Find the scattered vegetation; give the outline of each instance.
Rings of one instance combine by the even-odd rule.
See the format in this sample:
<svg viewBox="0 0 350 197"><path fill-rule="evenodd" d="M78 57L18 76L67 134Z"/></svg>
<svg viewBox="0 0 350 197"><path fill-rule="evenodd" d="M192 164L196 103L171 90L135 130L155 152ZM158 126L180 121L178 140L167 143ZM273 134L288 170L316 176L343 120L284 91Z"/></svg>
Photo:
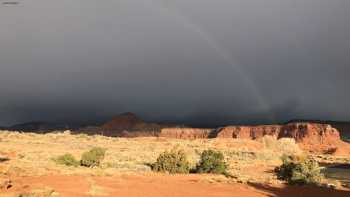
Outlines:
<svg viewBox="0 0 350 197"><path fill-rule="evenodd" d="M298 145L293 138L286 138L276 139L275 137L266 135L260 139L264 147L264 150L271 150L274 152L278 152L283 153L289 155L296 155L301 154L302 151L301 150ZM279 158L281 156L280 154Z"/></svg>
<svg viewBox="0 0 350 197"><path fill-rule="evenodd" d="M223 153L219 151L211 150L210 149L202 152L199 163L198 164L196 168L196 172L200 173L204 173L223 174L227 174L227 168L228 166L225 161Z"/></svg>
<svg viewBox="0 0 350 197"><path fill-rule="evenodd" d="M289 156L283 155L282 160L283 164L275 170L279 179L287 181L290 184L316 184L320 183L323 177L318 163L314 160L305 156Z"/></svg>
<svg viewBox="0 0 350 197"><path fill-rule="evenodd" d="M76 167L79 166L80 162L77 160L75 158L72 154L66 153L68 154L66 154L59 156L58 157L53 159L57 164L61 165L72 166Z"/></svg>
<svg viewBox="0 0 350 197"><path fill-rule="evenodd" d="M227 171L228 165L225 161L224 155L222 152L209 149L202 152L200 156L200 160L194 169L190 169L190 164L184 151L182 150L173 149L173 150L164 152L159 155L156 162L151 165L153 171L162 172L166 172L171 174L180 173L187 173L191 172L198 173L206 173L219 174L230 175Z"/></svg>
<svg viewBox="0 0 350 197"><path fill-rule="evenodd" d="M82 157L80 162L81 166L89 167L93 167L100 166L102 160L104 159L105 155L106 149L98 147L94 147L96 148L92 148L90 151L83 153Z"/></svg>
<svg viewBox="0 0 350 197"><path fill-rule="evenodd" d="M166 151L160 154L156 162L152 165L152 169L155 171L160 172L166 172L171 174L180 173L189 173L190 171L190 164L184 151L182 150L178 150L174 149L169 152L170 151Z"/></svg>
<svg viewBox="0 0 350 197"><path fill-rule="evenodd" d="M105 155L106 149L100 148L101 147L96 147L84 153L83 154L80 161L75 158L72 154L68 153L65 154L52 159L55 162L60 165L72 166L76 167L80 165L81 166L89 167L93 167L100 166L102 160L104 159Z"/></svg>
<svg viewBox="0 0 350 197"><path fill-rule="evenodd" d="M118 138L102 136L81 136L63 133L53 134L34 134L2 131L0 137L3 141L0 145L2 156L10 158L11 163L0 163L3 165L11 164L10 172L13 171L18 174L25 176L30 172L30 175L43 175L55 173L59 167L60 172L67 174L75 173L82 174L92 174L97 175L101 174L112 175L122 172L142 172L151 171L158 156L166 150L170 150L174 147L180 147L186 155L191 167L196 167L200 160L201 153L206 150L213 149L222 152L229 167L228 171L233 176L238 177L239 181L266 182L274 184L276 180L275 174L270 172L272 166L276 166L282 164L280 159L283 154L290 155L297 155L300 150L294 140L288 139L280 139L278 140L265 137L257 140L235 139L206 139L188 140L165 138ZM52 157L56 157L65 153L70 153L75 156L80 165L82 150L89 151L93 147L101 147L107 150L116 150L108 152L100 164L99 168L89 170L84 167L76 169L69 167L61 166L54 166ZM312 155L318 161L328 163L350 163L349 157L336 157L332 155ZM11 156L15 152L17 156Z"/></svg>

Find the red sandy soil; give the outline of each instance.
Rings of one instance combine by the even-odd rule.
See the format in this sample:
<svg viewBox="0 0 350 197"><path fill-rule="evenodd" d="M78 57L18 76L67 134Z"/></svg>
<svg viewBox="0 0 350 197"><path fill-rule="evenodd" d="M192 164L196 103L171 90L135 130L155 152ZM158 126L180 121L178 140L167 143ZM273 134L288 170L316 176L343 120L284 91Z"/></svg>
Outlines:
<svg viewBox="0 0 350 197"><path fill-rule="evenodd" d="M273 186L254 184L247 185L235 183L210 183L203 180L203 176L199 175L172 175L149 174L147 175L122 175L111 177L72 176L54 175L39 177L22 177L13 179L13 187L5 192L14 192L18 191L38 188L49 187L60 193L60 196L69 197L84 197L93 196L88 194L92 187L97 187L105 194L100 196L114 197L116 196L129 197L194 197L198 196L203 197L259 197L267 196L271 197L275 196L292 197L310 197L314 196L321 197L350 197L350 191L343 191L314 187L280 186Z"/></svg>

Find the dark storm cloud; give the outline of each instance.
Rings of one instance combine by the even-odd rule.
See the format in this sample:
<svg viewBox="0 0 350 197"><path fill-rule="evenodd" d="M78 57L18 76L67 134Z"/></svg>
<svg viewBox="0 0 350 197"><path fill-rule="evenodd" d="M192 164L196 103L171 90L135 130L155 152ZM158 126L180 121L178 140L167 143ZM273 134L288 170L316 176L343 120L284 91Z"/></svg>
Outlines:
<svg viewBox="0 0 350 197"><path fill-rule="evenodd" d="M131 0L100 1L94 0L22 0L18 6L0 6L0 124L10 124L31 120L82 121L103 119L123 111L132 111L149 120L175 121L202 125L248 122L281 121L293 118L304 118L350 120L350 94L348 90L350 67L350 11L350 1L344 0L264 0L235 0L231 1L217 0L174 0L170 1L150 0L141 1Z"/></svg>

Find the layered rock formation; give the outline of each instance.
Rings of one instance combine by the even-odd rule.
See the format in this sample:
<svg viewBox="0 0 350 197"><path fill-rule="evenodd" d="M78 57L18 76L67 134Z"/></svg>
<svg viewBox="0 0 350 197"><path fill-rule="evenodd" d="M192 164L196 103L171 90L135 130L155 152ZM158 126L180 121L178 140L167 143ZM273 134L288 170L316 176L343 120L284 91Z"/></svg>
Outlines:
<svg viewBox="0 0 350 197"><path fill-rule="evenodd" d="M277 139L284 138L291 138L295 139L297 143L299 143L302 148L306 150L325 153L338 151L344 152L344 147L349 147L349 145L341 140L338 130L327 124L309 123L302 122L300 123L297 122L293 123L289 123L285 125L272 125L250 126L230 126L219 129L215 134L214 137L221 138L234 138L251 139L253 140L261 138L266 135L272 136Z"/></svg>
<svg viewBox="0 0 350 197"><path fill-rule="evenodd" d="M86 127L73 131L73 133L100 134L100 135L120 137L162 137L184 139L196 139L219 138L232 138L243 139L258 140L267 135L272 136L277 139L284 138L293 138L300 146L306 150L315 151L321 151L327 153L350 153L350 148L343 148L350 146L350 144L342 141L338 130L330 125L317 122L293 121L283 125L232 126L228 126L216 129L209 129L182 127L177 127L174 125L167 125L145 122L133 113L126 113L116 116L101 126ZM33 122L14 126L11 130L46 132L55 131L61 129L66 130L67 125L50 124L39 122ZM341 124L342 128L346 129L347 124Z"/></svg>
<svg viewBox="0 0 350 197"><path fill-rule="evenodd" d="M266 135L273 136L277 138L281 138L285 137L294 138L298 142L306 142L311 141L323 143L332 142L340 140L340 136L338 130L327 124L309 123L290 123L285 125L269 125L247 126L230 126L224 127L219 129L214 137L223 138L234 138L253 139L258 139Z"/></svg>
<svg viewBox="0 0 350 197"><path fill-rule="evenodd" d="M209 129L191 128L163 128L159 134L159 137L165 137L183 139L203 139L208 138L211 132L213 132L213 129Z"/></svg>
<svg viewBox="0 0 350 197"><path fill-rule="evenodd" d="M177 127L166 127L159 124L149 123L145 122L132 113L125 113L115 117L110 121L101 126L100 131L105 135L123 137L142 137L149 136L173 138L184 139L195 139L218 138L232 138L257 140L267 135L272 136L277 139L284 138L292 138L297 141L303 149L327 152L328 151L339 150L338 146L343 146L345 142L342 142L338 131L330 125L326 124L299 122L293 122L283 125L268 125L246 126L229 126L216 129L187 128Z"/></svg>
<svg viewBox="0 0 350 197"><path fill-rule="evenodd" d="M341 139L338 131L330 125L325 124L309 123L290 123L284 126L283 126L281 131L279 134L279 138L286 137L294 138L297 142L313 143L318 142L316 143L327 144L331 144Z"/></svg>
<svg viewBox="0 0 350 197"><path fill-rule="evenodd" d="M299 143L302 148L310 151L315 152L332 153L338 151L342 152L346 152L345 149L349 149L349 145L341 140L340 135L338 130L327 124L309 123L289 123L283 127L279 135L279 138L287 137L295 139L297 143Z"/></svg>
<svg viewBox="0 0 350 197"><path fill-rule="evenodd" d="M277 138L281 130L282 126L280 125L262 125L258 126L231 126L225 127L218 129L217 133L213 135L213 137L222 138L236 138L249 139L253 139L253 140L261 138L266 135L268 135L273 136Z"/></svg>
<svg viewBox="0 0 350 197"><path fill-rule="evenodd" d="M337 129L339 132L342 139L347 140L350 142L350 122L340 121L336 121L318 120L292 120L288 122L291 123L311 123L328 124L332 126L332 127Z"/></svg>

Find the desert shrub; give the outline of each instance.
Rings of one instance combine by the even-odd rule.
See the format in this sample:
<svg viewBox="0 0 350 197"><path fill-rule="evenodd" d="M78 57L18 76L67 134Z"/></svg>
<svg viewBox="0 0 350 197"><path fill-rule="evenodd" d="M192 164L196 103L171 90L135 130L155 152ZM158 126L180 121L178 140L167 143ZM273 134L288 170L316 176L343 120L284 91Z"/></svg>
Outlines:
<svg viewBox="0 0 350 197"><path fill-rule="evenodd" d="M201 155L200 160L196 168L196 172L201 173L205 173L222 174L226 174L228 165L226 163L224 159L224 156L222 152L213 150L204 150Z"/></svg>
<svg viewBox="0 0 350 197"><path fill-rule="evenodd" d="M282 160L283 164L275 169L278 178L286 181L290 184L317 184L321 181L323 176L320 169L319 164L314 160L310 158L303 156L289 156L283 155Z"/></svg>
<svg viewBox="0 0 350 197"><path fill-rule="evenodd" d="M98 147L94 147L96 148L93 148L87 152L83 153L81 159L80 163L82 166L89 167L94 167L99 166L102 160L104 159L105 155L106 149Z"/></svg>
<svg viewBox="0 0 350 197"><path fill-rule="evenodd" d="M170 151L166 151L160 154L156 161L152 166L152 170L154 171L163 172L167 172L172 174L179 173L189 173L190 171L190 164L188 160L186 155L183 150L178 150L174 149Z"/></svg>
<svg viewBox="0 0 350 197"><path fill-rule="evenodd" d="M71 154L68 153L60 156L57 156L59 157L53 159L57 164L69 166L79 166L79 161L75 159L75 157Z"/></svg>

